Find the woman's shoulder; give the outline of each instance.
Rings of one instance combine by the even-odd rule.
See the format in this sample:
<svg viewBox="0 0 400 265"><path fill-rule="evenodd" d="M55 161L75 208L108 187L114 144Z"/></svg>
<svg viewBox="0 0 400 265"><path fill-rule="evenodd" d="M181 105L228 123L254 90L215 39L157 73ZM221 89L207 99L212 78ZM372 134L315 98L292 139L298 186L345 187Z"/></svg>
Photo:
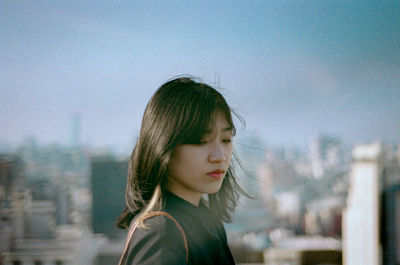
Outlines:
<svg viewBox="0 0 400 265"><path fill-rule="evenodd" d="M134 264L186 264L186 259L187 251L185 247L186 241L183 230L180 227L174 220L170 218L169 214L155 214L143 220L144 227L137 226L132 236L129 247L128 260L127 264L133 265Z"/></svg>
<svg viewBox="0 0 400 265"><path fill-rule="evenodd" d="M158 211L152 212L147 214L143 219L143 226L136 226L136 230L135 233L139 233L148 235L155 234L160 237L171 236L171 234L176 234L181 236L179 237L183 237L183 231L178 221L169 213L165 211Z"/></svg>

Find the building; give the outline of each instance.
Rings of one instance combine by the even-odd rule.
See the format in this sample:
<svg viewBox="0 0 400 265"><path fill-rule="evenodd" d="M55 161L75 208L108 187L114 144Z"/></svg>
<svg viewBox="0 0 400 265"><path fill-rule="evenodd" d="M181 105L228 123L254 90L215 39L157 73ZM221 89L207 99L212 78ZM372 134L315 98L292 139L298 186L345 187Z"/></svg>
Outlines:
<svg viewBox="0 0 400 265"><path fill-rule="evenodd" d="M10 226L7 248L2 251L0 264L9 265L41 264L48 265L70 265L93 264L93 261L99 247L99 240L88 230L84 227L80 227L75 225L63 225L57 226L55 221L56 217L55 213L56 209L54 201L42 200L32 200L30 190L15 190L13 193L11 207L8 211L10 219Z"/></svg>
<svg viewBox="0 0 400 265"><path fill-rule="evenodd" d="M117 161L112 158L97 158L93 158L91 165L91 177L93 201L92 212L92 225L94 233L101 233L112 239L120 238L126 235L125 231L117 228L116 223L117 217L121 214L125 204L126 179L128 168L128 161Z"/></svg>
<svg viewBox="0 0 400 265"><path fill-rule="evenodd" d="M91 167L91 176L93 200L92 217L92 226L95 233L105 235L106 239L105 243L100 248L95 261L95 265L117 264L122 253L127 232L126 230L120 229L116 226L117 217L121 214L125 204L125 199L126 179L128 171L128 161L118 161L113 158L108 156L102 157L101 156L92 158Z"/></svg>
<svg viewBox="0 0 400 265"><path fill-rule="evenodd" d="M82 224L70 223L67 217L69 210L69 200L56 200L61 197L52 195L58 194L55 183L49 181L50 177L42 177L36 174L47 169L39 166L37 162L25 157L23 162L15 156L9 155L0 157L0 187L1 192L0 199L0 264L5 265L25 264L60 265L71 265L92 264L102 241L91 232L90 228ZM27 169L35 169L29 173L32 178L26 178ZM65 217L59 218L58 211Z"/></svg>
<svg viewBox="0 0 400 265"><path fill-rule="evenodd" d="M353 160L350 178L350 186L346 210L343 215L343 261L345 265L361 264L370 265L391 265L400 263L400 230L399 226L400 218L400 175L399 164L396 155L389 149L381 143L375 143L371 144L359 145L353 149Z"/></svg>
<svg viewBox="0 0 400 265"><path fill-rule="evenodd" d="M336 170L338 169L343 159L343 156L341 148L340 140L336 138L325 136L320 135L311 142L309 151L310 153L309 157L314 178L321 179L325 175L327 171Z"/></svg>

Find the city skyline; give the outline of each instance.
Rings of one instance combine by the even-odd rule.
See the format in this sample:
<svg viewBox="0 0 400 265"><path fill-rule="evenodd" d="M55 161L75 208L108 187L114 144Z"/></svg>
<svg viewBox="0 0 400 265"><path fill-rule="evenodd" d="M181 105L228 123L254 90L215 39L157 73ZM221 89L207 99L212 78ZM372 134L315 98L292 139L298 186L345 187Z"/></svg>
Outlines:
<svg viewBox="0 0 400 265"><path fill-rule="evenodd" d="M267 144L307 146L312 138L320 134L328 134L340 137L347 143L365 142L379 140L393 144L400 141L400 19L400 4L394 0L381 3L368 1L348 3L344 1L330 2L313 1L221 2L190 3L181 1L125 2L110 3L103 1L98 2L4 1L0 10L1 35L0 72L0 125L0 142L16 145L28 136L36 136L41 143L69 143L71 131L71 120L75 112L81 116L81 143L96 146L126 146L129 151L139 131L141 119L145 106L152 94L163 82L178 74L192 74L211 84L218 83L231 106L247 121L245 133L259 135Z"/></svg>

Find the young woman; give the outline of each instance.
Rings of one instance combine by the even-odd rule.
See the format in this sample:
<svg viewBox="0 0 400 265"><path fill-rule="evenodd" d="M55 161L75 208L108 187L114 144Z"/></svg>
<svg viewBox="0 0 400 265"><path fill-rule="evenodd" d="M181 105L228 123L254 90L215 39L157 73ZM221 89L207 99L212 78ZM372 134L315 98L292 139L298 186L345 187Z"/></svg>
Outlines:
<svg viewBox="0 0 400 265"><path fill-rule="evenodd" d="M126 207L118 222L118 226L130 229L124 254L119 264L135 265L140 264L169 264L235 264L227 242L226 234L221 221L230 222L229 214L234 210L239 193L244 193L236 182L231 164L233 151L232 138L235 134L235 127L232 120L232 111L223 97L217 90L206 84L197 81L189 77L180 77L163 84L155 93L148 104L143 117L140 134L130 160L126 194Z"/></svg>

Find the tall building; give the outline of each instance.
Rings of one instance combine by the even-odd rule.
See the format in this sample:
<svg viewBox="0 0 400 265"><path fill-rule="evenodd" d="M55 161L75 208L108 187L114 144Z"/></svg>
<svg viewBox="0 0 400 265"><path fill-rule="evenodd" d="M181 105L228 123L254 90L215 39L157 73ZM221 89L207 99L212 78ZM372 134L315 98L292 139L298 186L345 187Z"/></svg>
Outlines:
<svg viewBox="0 0 400 265"><path fill-rule="evenodd" d="M353 160L350 178L350 186L346 209L343 215L343 260L345 265L359 264L372 265L391 265L400 263L400 231L399 227L400 217L400 169L396 156L381 143L375 143L356 146L353 150Z"/></svg>
<svg viewBox="0 0 400 265"><path fill-rule="evenodd" d="M125 199L126 179L128 167L128 161L119 162L111 158L93 158L91 165L91 177L93 201L92 208L92 227L94 232L104 234L113 239L126 236L126 231L116 228L116 219L121 214L125 204Z"/></svg>
<svg viewBox="0 0 400 265"><path fill-rule="evenodd" d="M336 170L340 168L338 167L343 159L340 140L336 138L325 136L320 135L311 142L309 150L309 156L312 169L313 176L317 179L321 179L327 172L331 170Z"/></svg>
<svg viewBox="0 0 400 265"><path fill-rule="evenodd" d="M74 147L78 147L80 144L81 124L81 120L80 115L81 114L75 113L72 118L71 129L71 146Z"/></svg>
<svg viewBox="0 0 400 265"><path fill-rule="evenodd" d="M11 197L12 189L13 187L19 185L23 185L25 182L23 178L24 174L23 173L23 167L21 159L17 156L13 155L9 155L3 154L5 155L0 155L0 204L4 202Z"/></svg>
<svg viewBox="0 0 400 265"><path fill-rule="evenodd" d="M11 213L12 195L13 191L19 184L24 183L23 178L23 168L20 160L17 156L9 155L0 155L0 253L6 252L10 250L12 242L12 238L15 237L16 231L12 228L13 226ZM0 265L2 259L0 255Z"/></svg>

